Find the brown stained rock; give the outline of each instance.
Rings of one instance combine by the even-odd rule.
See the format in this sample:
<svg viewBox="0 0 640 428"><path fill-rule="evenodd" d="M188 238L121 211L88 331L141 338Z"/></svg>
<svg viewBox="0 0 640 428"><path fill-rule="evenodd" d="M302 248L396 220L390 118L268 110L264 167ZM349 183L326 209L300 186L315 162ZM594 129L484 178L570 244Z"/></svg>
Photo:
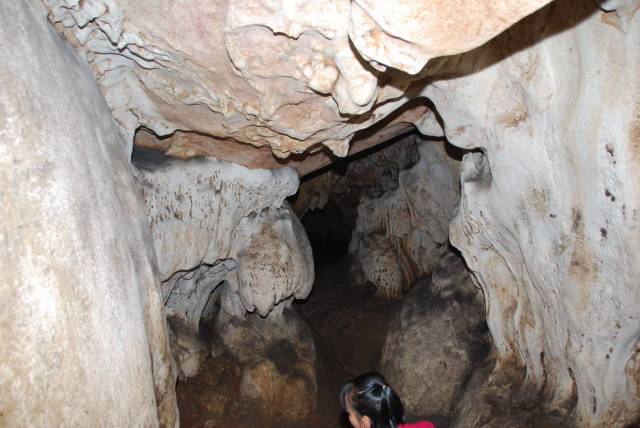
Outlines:
<svg viewBox="0 0 640 428"><path fill-rule="evenodd" d="M268 317L263 318L256 314L248 314L245 320L234 318L221 311L218 315L216 325L217 334L224 347L236 358L242 369L242 378L240 389L243 398L253 400L264 412L272 417L295 421L303 418L315 410L317 394L315 367L316 356L314 342L306 324L295 312L285 308L282 313L272 312Z"/></svg>
<svg viewBox="0 0 640 428"><path fill-rule="evenodd" d="M332 154L325 148L317 148L309 152L290 156L285 159L278 159L267 147L257 148L247 144L236 144L232 141L217 138L199 133L177 131L170 136L162 138L158 137L149 130L142 129L135 134L134 144L142 148L161 151L170 156L185 159L202 156L210 156L223 161L233 162L251 169L274 169L286 167L293 168L302 177L329 165L336 160L336 156ZM379 144L410 132L415 129L414 123L419 121L426 122L430 120L435 121L433 114L429 108L423 105L419 105L415 107L409 106L369 129L357 133L351 142L347 156L352 156Z"/></svg>
<svg viewBox="0 0 640 428"><path fill-rule="evenodd" d="M293 421L301 419L313 412L315 408L316 395L314 391L310 391L304 379L288 375L283 375L272 361L262 360L247 367L243 374L240 389L242 394L247 398L256 400L269 416Z"/></svg>

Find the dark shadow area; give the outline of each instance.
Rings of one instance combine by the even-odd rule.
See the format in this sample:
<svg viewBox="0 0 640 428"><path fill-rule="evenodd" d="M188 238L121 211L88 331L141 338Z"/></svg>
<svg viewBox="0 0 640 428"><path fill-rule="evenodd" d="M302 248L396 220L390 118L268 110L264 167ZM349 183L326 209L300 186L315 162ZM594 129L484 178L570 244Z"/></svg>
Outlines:
<svg viewBox="0 0 640 428"><path fill-rule="evenodd" d="M318 408L315 415L303 424L291 425L293 427L351 427L346 414L342 412L339 400L339 393L343 384L362 373L373 370L379 370L381 352L390 320L402 303L397 300L383 300L375 297L373 289L353 286L349 271L351 261L347 256L337 260L324 262L317 270L314 288L308 300L295 302L294 308L308 324L313 334L317 355Z"/></svg>
<svg viewBox="0 0 640 428"><path fill-rule="evenodd" d="M340 209L335 204L329 203L324 209L312 211L308 213L303 217L302 222L310 242L313 251L314 259L314 263L316 267L324 263L337 260L347 255L350 241L352 228L346 222Z"/></svg>
<svg viewBox="0 0 640 428"><path fill-rule="evenodd" d="M132 164L141 169L151 171L165 163L169 162L174 158L165 154L163 151L143 148L134 145L133 148L131 159Z"/></svg>
<svg viewBox="0 0 640 428"><path fill-rule="evenodd" d="M332 171L340 175L344 175L349 164L370 156L391 146L397 142L406 138L410 135L418 132L414 130L398 136L389 140L352 155L343 158L335 157L334 162L301 178L301 183L326 173Z"/></svg>
<svg viewBox="0 0 640 428"><path fill-rule="evenodd" d="M469 51L453 55L435 58L431 60L419 75L426 78L415 82L423 87L431 81L460 77L479 72L517 53L527 49L555 35L574 28L594 14L602 10L596 1L555 0L519 21L487 42ZM563 19L551 19L558 11L571 11L564 14Z"/></svg>

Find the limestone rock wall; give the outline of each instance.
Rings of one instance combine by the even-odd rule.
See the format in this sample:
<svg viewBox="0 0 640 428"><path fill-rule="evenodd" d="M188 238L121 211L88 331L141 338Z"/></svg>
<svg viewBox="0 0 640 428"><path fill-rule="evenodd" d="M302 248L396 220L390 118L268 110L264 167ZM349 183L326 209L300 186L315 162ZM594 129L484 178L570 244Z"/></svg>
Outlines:
<svg viewBox="0 0 640 428"><path fill-rule="evenodd" d="M355 224L357 213L357 207L362 196L377 197L387 191L398 188L399 172L417 161L418 157L417 146L420 138L415 135L411 134L363 156L359 155L342 160L342 165L338 165L324 173L302 180L291 206L299 217L303 217L310 211L324 209L330 200L341 207L344 215L350 224Z"/></svg>
<svg viewBox="0 0 640 428"><path fill-rule="evenodd" d="M640 8L638 0L598 1L558 0L480 48L454 57L429 59L470 50L545 4L546 0L476 2L463 8L445 1L257 1L43 0L52 23L87 61L125 139L119 137L100 94L76 56L47 28L39 2L4 2L1 7L1 42L9 60L0 64L4 85L0 128L7 143L0 147L4 255L0 259L8 311L0 311L2 343L20 342L1 349L2 417L11 425L39 425L44 413L64 425L86 425L89 419L116 414L114 424L172 425L176 415L172 381L154 259L126 162L135 130L143 126L162 136L178 130L196 131L216 141L269 146L278 157L324 147L343 156L354 133L382 120L414 97L427 97L436 105L450 143L469 150L461 166L461 200L449 234L483 289L489 327L497 348L497 371L520 367L526 385L542 393L552 409L575 409L575 422L582 426L624 426L640 419L639 376L638 209L639 72ZM201 161L184 168L169 165L162 171L141 173L165 299L174 312L194 323L206 288L228 280L222 300L229 312L240 314L252 307L263 313L287 302L286 295L305 296L310 285L307 245L282 200L296 189L295 173L255 171ZM430 196L421 172L372 205L360 229L395 251L385 274L406 280L429 266L431 250L446 241L448 200L426 212L407 195ZM275 268L268 273L269 293L256 292L251 272L260 272L268 255ZM259 249L271 244L269 228L276 230L278 257ZM435 126L431 119L416 124L426 135ZM290 263L296 272L291 283L281 273ZM49 383L22 382L27 375Z"/></svg>
<svg viewBox="0 0 640 428"><path fill-rule="evenodd" d="M155 255L144 212L135 188L125 143L87 65L49 25L44 7L39 1L0 2L0 40L5 58L0 63L0 176L0 290L2 297L0 320L0 425L16 427L47 426L177 426L177 409L174 390L175 376L169 351Z"/></svg>
<svg viewBox="0 0 640 428"><path fill-rule="evenodd" d="M88 60L119 124L130 142L137 127L145 126L159 135L167 135L176 130L197 131L231 144L235 141L269 147L280 157L324 146L337 155L346 155L353 134L383 119L408 101L407 86L418 77L386 69L390 67L412 74L418 73L430 58L467 50L484 42L543 5L550 0L484 1L464 8L446 1L415 0L402 2L387 2L336 0L318 2L274 0L201 0L195 1L153 0L43 0L48 5L51 20Z"/></svg>
<svg viewBox="0 0 640 428"><path fill-rule="evenodd" d="M498 352L498 370L514 365L522 368L526 385L542 392L552 410L575 406L574 418L578 426L624 426L635 423L640 415L638 383L640 344L639 232L640 60L640 2L622 2L605 12L590 2L560 0L513 27L486 46L443 62L432 70L450 77L436 80L423 92L435 103L444 122L447 137L454 145L475 151L465 156L461 172L462 190L459 209L450 229L451 241L461 252L484 292L488 324Z"/></svg>
<svg viewBox="0 0 640 428"><path fill-rule="evenodd" d="M449 222L459 201L459 187L458 174L460 162L449 155L444 142L422 142L418 144L419 162L398 174L398 187L377 197L363 197L358 208L358 217L349 249L361 266L367 280L374 284L382 297L400 297L403 291L419 276L430 273L447 247Z"/></svg>
<svg viewBox="0 0 640 428"><path fill-rule="evenodd" d="M136 163L139 169L138 179L144 200L163 280L163 295L170 315L185 320L196 330L204 307L211 292L224 281L221 299L223 308L230 314L242 318L245 312L257 310L264 317L277 305L283 303L279 311L291 297L304 298L310 292L314 277L311 249L303 229L285 201L286 197L295 192L299 180L293 170L283 169L275 171L247 169L238 165L209 158L201 158L188 161L172 159L157 164L142 160Z"/></svg>

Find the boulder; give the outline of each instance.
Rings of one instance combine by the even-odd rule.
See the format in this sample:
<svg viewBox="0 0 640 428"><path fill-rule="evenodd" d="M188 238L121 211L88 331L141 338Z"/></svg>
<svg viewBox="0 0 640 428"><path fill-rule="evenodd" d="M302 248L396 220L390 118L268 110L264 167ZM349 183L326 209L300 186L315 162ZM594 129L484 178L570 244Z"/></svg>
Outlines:
<svg viewBox="0 0 640 428"><path fill-rule="evenodd" d="M217 336L224 346L238 361L242 369L241 394L245 399L254 400L265 413L273 417L297 422L315 410L317 395L315 368L316 351L311 334L306 324L292 309L285 308L280 312L272 312L266 319L256 314L248 314L245 320L240 320L221 311L216 321Z"/></svg>
<svg viewBox="0 0 640 428"><path fill-rule="evenodd" d="M465 385L477 364L481 362L488 351L482 297L478 289L472 284L465 266L460 257L450 252L442 258L440 266L433 274L433 281L423 280L414 285L406 296L399 312L390 323L382 354L382 371L401 397L406 412L414 416L423 416L435 415L449 417L454 415L457 403L463 394Z"/></svg>

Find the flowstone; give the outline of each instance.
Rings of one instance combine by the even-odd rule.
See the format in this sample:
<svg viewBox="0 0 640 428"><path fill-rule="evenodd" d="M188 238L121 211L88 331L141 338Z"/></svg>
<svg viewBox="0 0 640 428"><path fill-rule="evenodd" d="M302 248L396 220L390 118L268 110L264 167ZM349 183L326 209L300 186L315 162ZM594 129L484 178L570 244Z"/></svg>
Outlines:
<svg viewBox="0 0 640 428"><path fill-rule="evenodd" d="M315 408L316 396L313 341L303 322L290 308L292 298L307 298L314 280L313 256L304 229L285 201L286 196L295 191L299 179L292 170L251 170L237 165L208 158L186 161L171 159L152 160L147 152L137 158L139 184L142 191L161 270L165 276L163 292L172 330L173 350L183 377L195 376L205 352L199 335L199 324L207 306L207 315L215 317L215 329L227 350L238 359L243 371L241 392L245 398L253 399L269 415L297 421ZM281 352L288 358L278 359Z"/></svg>

